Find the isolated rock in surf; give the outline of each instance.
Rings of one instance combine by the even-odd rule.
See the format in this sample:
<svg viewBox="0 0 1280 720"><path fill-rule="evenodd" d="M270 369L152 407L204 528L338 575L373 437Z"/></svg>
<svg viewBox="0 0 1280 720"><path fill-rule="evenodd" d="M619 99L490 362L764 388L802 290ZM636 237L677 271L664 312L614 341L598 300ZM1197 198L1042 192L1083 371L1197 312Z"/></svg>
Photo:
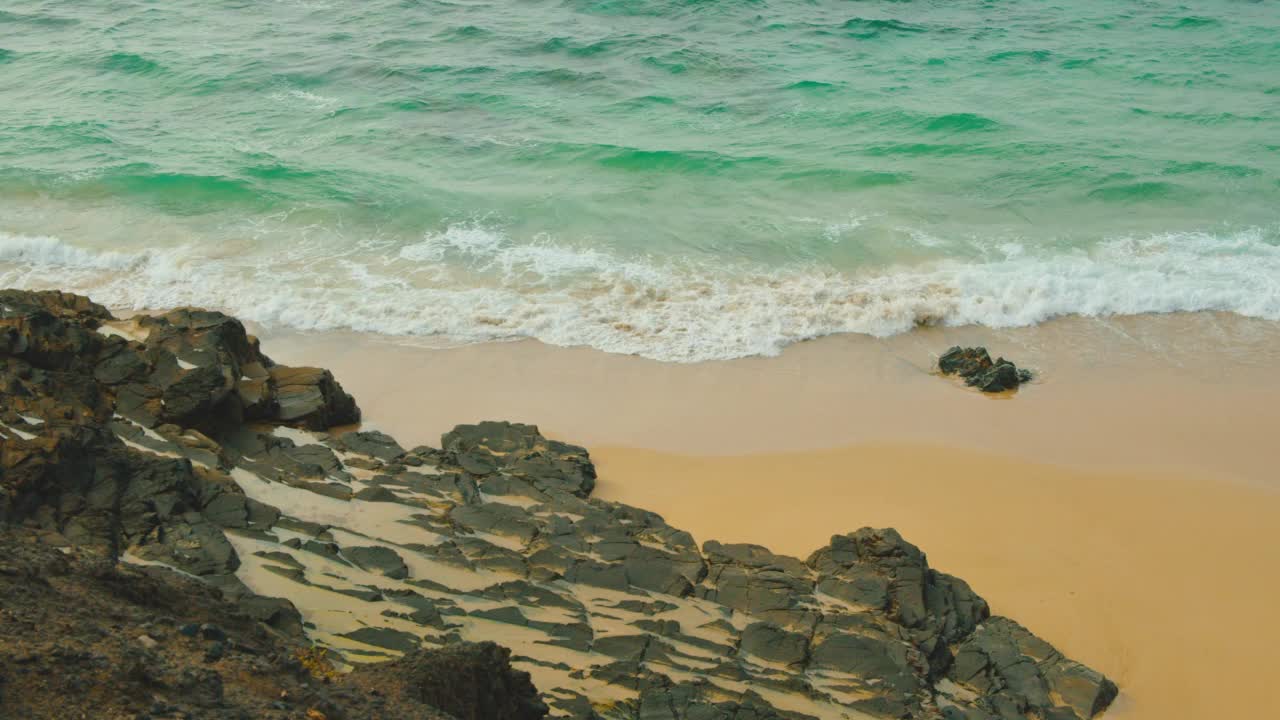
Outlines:
<svg viewBox="0 0 1280 720"><path fill-rule="evenodd" d="M964 379L967 385L989 393L1002 392L1015 389L1020 385L1032 379L1032 373L1025 369L1018 369L1014 363L999 357L993 363L985 347L963 348L955 345L939 357L938 364L939 370L946 375L957 375Z"/></svg>

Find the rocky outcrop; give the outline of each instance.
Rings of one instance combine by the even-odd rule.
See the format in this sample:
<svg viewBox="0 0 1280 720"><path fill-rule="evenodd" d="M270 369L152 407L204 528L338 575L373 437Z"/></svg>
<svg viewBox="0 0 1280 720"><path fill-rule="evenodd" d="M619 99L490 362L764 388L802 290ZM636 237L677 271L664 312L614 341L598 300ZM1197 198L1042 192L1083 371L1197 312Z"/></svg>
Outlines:
<svg viewBox="0 0 1280 720"><path fill-rule="evenodd" d="M126 321L116 321L106 309L83 298L63 293L39 293L5 290L0 295L0 352L40 369L90 375L104 395L113 400L115 413L150 429L167 423L213 436L232 430L249 420L268 420L316 430L358 422L360 410L326 370L275 366L237 320L221 313L182 308L159 316L142 316Z"/></svg>
<svg viewBox="0 0 1280 720"><path fill-rule="evenodd" d="M381 694L386 717L417 717L397 707L435 707L457 718L535 718L545 713L574 718L702 720L823 717L1084 720L1100 713L1116 695L1114 684L990 609L965 582L929 567L925 554L889 529L863 529L836 537L802 561L752 545L696 541L652 512L591 497L597 474L586 449L545 438L535 426L496 422L456 427L435 447L405 448L378 431L320 432L353 420L355 405L325 371L274 367L235 320L188 309L122 323L82 297L0 292L0 524L21 527L35 541L180 569L216 591L237 613L282 641L315 643L359 668L343 681ZM165 676L165 687L185 687L202 702L228 702L228 676ZM203 649L218 664L235 648ZM274 430L282 423L308 430Z"/></svg>
<svg viewBox="0 0 1280 720"><path fill-rule="evenodd" d="M1001 714L996 717L1023 717L1031 713L1046 718L1091 717L1105 710L1116 697L1117 687L1098 673L1080 664L1067 660L1054 648L1008 618L992 618L966 637L957 647L954 664L949 670L948 677L987 696L989 705Z"/></svg>
<svg viewBox="0 0 1280 720"><path fill-rule="evenodd" d="M1018 368L1011 362L1002 358L992 361L985 347L964 348L956 346L946 351L938 360L939 371L945 375L957 375L963 379L967 385L989 393L1003 392L1017 389L1023 383L1028 382L1033 378L1030 371Z"/></svg>
<svg viewBox="0 0 1280 720"><path fill-rule="evenodd" d="M535 426L502 422L483 422L476 425L461 425L443 436L442 443L446 461L454 463L463 471L478 477L500 474L521 479L541 490L562 490L580 497L587 497L595 487L596 473L584 448L544 438Z"/></svg>
<svg viewBox="0 0 1280 720"><path fill-rule="evenodd" d="M363 668L355 674L366 686L384 689L385 694L413 699L425 705L443 710L459 720L488 720L495 717L513 720L538 720L548 714L548 708L541 700L528 673L512 670L510 663L511 651L492 642L454 644L432 652L414 651L395 661Z"/></svg>
<svg viewBox="0 0 1280 720"><path fill-rule="evenodd" d="M29 531L0 531L0 717L48 720L75 718L294 718L344 720L460 720L467 718L534 720L546 714L526 673L513 670L503 650L491 644L461 643L345 676L335 671L333 655L266 630L257 615L223 599L215 588L161 567L115 564L76 548L47 546L48 537Z"/></svg>
<svg viewBox="0 0 1280 720"><path fill-rule="evenodd" d="M266 418L315 430L323 430L333 426L352 424L359 421L360 413L353 399L345 393L329 371L310 367L289 368L285 367L272 367L265 382L266 400L259 400L259 405L268 409L263 413ZM255 382L253 391L255 399L259 391Z"/></svg>

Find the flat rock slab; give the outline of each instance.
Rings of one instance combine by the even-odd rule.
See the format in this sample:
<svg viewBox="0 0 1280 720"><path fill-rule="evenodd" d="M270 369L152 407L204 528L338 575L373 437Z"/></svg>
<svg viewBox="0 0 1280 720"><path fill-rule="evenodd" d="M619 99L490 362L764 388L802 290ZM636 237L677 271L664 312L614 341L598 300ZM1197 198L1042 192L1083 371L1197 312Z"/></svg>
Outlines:
<svg viewBox="0 0 1280 720"><path fill-rule="evenodd" d="M363 569L378 572L387 577L394 579L403 579L408 577L408 569L402 557L391 549L383 546L349 546L340 550L343 556L357 566Z"/></svg>

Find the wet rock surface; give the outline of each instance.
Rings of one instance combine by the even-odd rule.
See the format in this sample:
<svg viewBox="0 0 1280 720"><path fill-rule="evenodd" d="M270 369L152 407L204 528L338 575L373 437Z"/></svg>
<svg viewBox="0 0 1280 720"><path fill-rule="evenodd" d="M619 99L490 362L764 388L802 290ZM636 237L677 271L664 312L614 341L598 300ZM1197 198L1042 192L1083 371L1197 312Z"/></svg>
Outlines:
<svg viewBox="0 0 1280 720"><path fill-rule="evenodd" d="M25 543L73 548L72 553L124 558L118 588L162 573L206 594L232 615L182 615L202 642L171 673L144 666L138 677L156 677L214 717L241 698L237 676L216 669L239 658L239 627L281 642L323 648L357 669L334 684L381 698L381 717L417 717L428 706L457 718L591 718L696 720L831 717L1084 720L1107 708L1116 685L990 609L963 581L929 567L925 554L890 529L864 529L838 536L803 560L751 545L696 541L652 512L590 497L597 476L586 449L544 438L535 426L498 422L460 426L443 437L440 448L404 448L382 432L325 432L359 417L354 403L326 371L275 367L235 320L189 309L123 323L82 297L2 291L0 309L0 524L20 528ZM0 704L11 693L13 660L1 657ZM197 629L208 622L227 636L209 641Z"/></svg>
<svg viewBox="0 0 1280 720"><path fill-rule="evenodd" d="M983 392L994 393L1016 390L1022 383L1029 382L1033 376L1029 370L1019 368L1013 363L1001 357L992 362L986 347L965 348L955 345L938 358L939 371L945 375L957 375L963 379L968 386L974 387Z"/></svg>

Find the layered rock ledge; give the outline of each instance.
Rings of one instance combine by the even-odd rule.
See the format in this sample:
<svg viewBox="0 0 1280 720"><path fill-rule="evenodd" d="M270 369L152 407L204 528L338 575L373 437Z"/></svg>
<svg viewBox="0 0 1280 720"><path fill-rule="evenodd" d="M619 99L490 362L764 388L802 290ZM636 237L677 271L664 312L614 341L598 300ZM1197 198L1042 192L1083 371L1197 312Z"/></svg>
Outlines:
<svg viewBox="0 0 1280 720"><path fill-rule="evenodd" d="M962 580L930 568L925 554L890 529L864 528L835 538L805 559L781 556L755 545L704 543L647 511L590 497L597 477L586 449L544 438L534 426L497 422L460 426L443 437L440 447L406 448L376 431L327 432L360 419L355 402L326 370L275 366L236 319L191 308L121 321L88 299L64 293L0 292L0 524L15 529L5 542L125 561L112 587L160 582L199 599L191 607L236 618L245 632L285 648L321 648L359 670L330 682L352 683L357 696L369 675L399 679L378 690L386 703L463 719L558 717L663 720L846 718L944 718L948 720L1086 720L1103 712L1118 692L1113 683L989 608ZM234 686L250 639L208 657L173 652ZM231 708L259 708L250 690L238 686L185 711L195 717L236 717ZM39 694L14 651L0 646L0 709L13 702L9 686ZM0 616L0 634L15 632L37 642L49 626ZM104 693L92 683L57 690L69 704ZM366 706L327 700L327 717L362 717ZM152 696L180 684L180 674L132 689ZM88 641L83 652L104 654L107 638ZM6 601L20 590L0 583ZM85 582L82 594L108 592Z"/></svg>

